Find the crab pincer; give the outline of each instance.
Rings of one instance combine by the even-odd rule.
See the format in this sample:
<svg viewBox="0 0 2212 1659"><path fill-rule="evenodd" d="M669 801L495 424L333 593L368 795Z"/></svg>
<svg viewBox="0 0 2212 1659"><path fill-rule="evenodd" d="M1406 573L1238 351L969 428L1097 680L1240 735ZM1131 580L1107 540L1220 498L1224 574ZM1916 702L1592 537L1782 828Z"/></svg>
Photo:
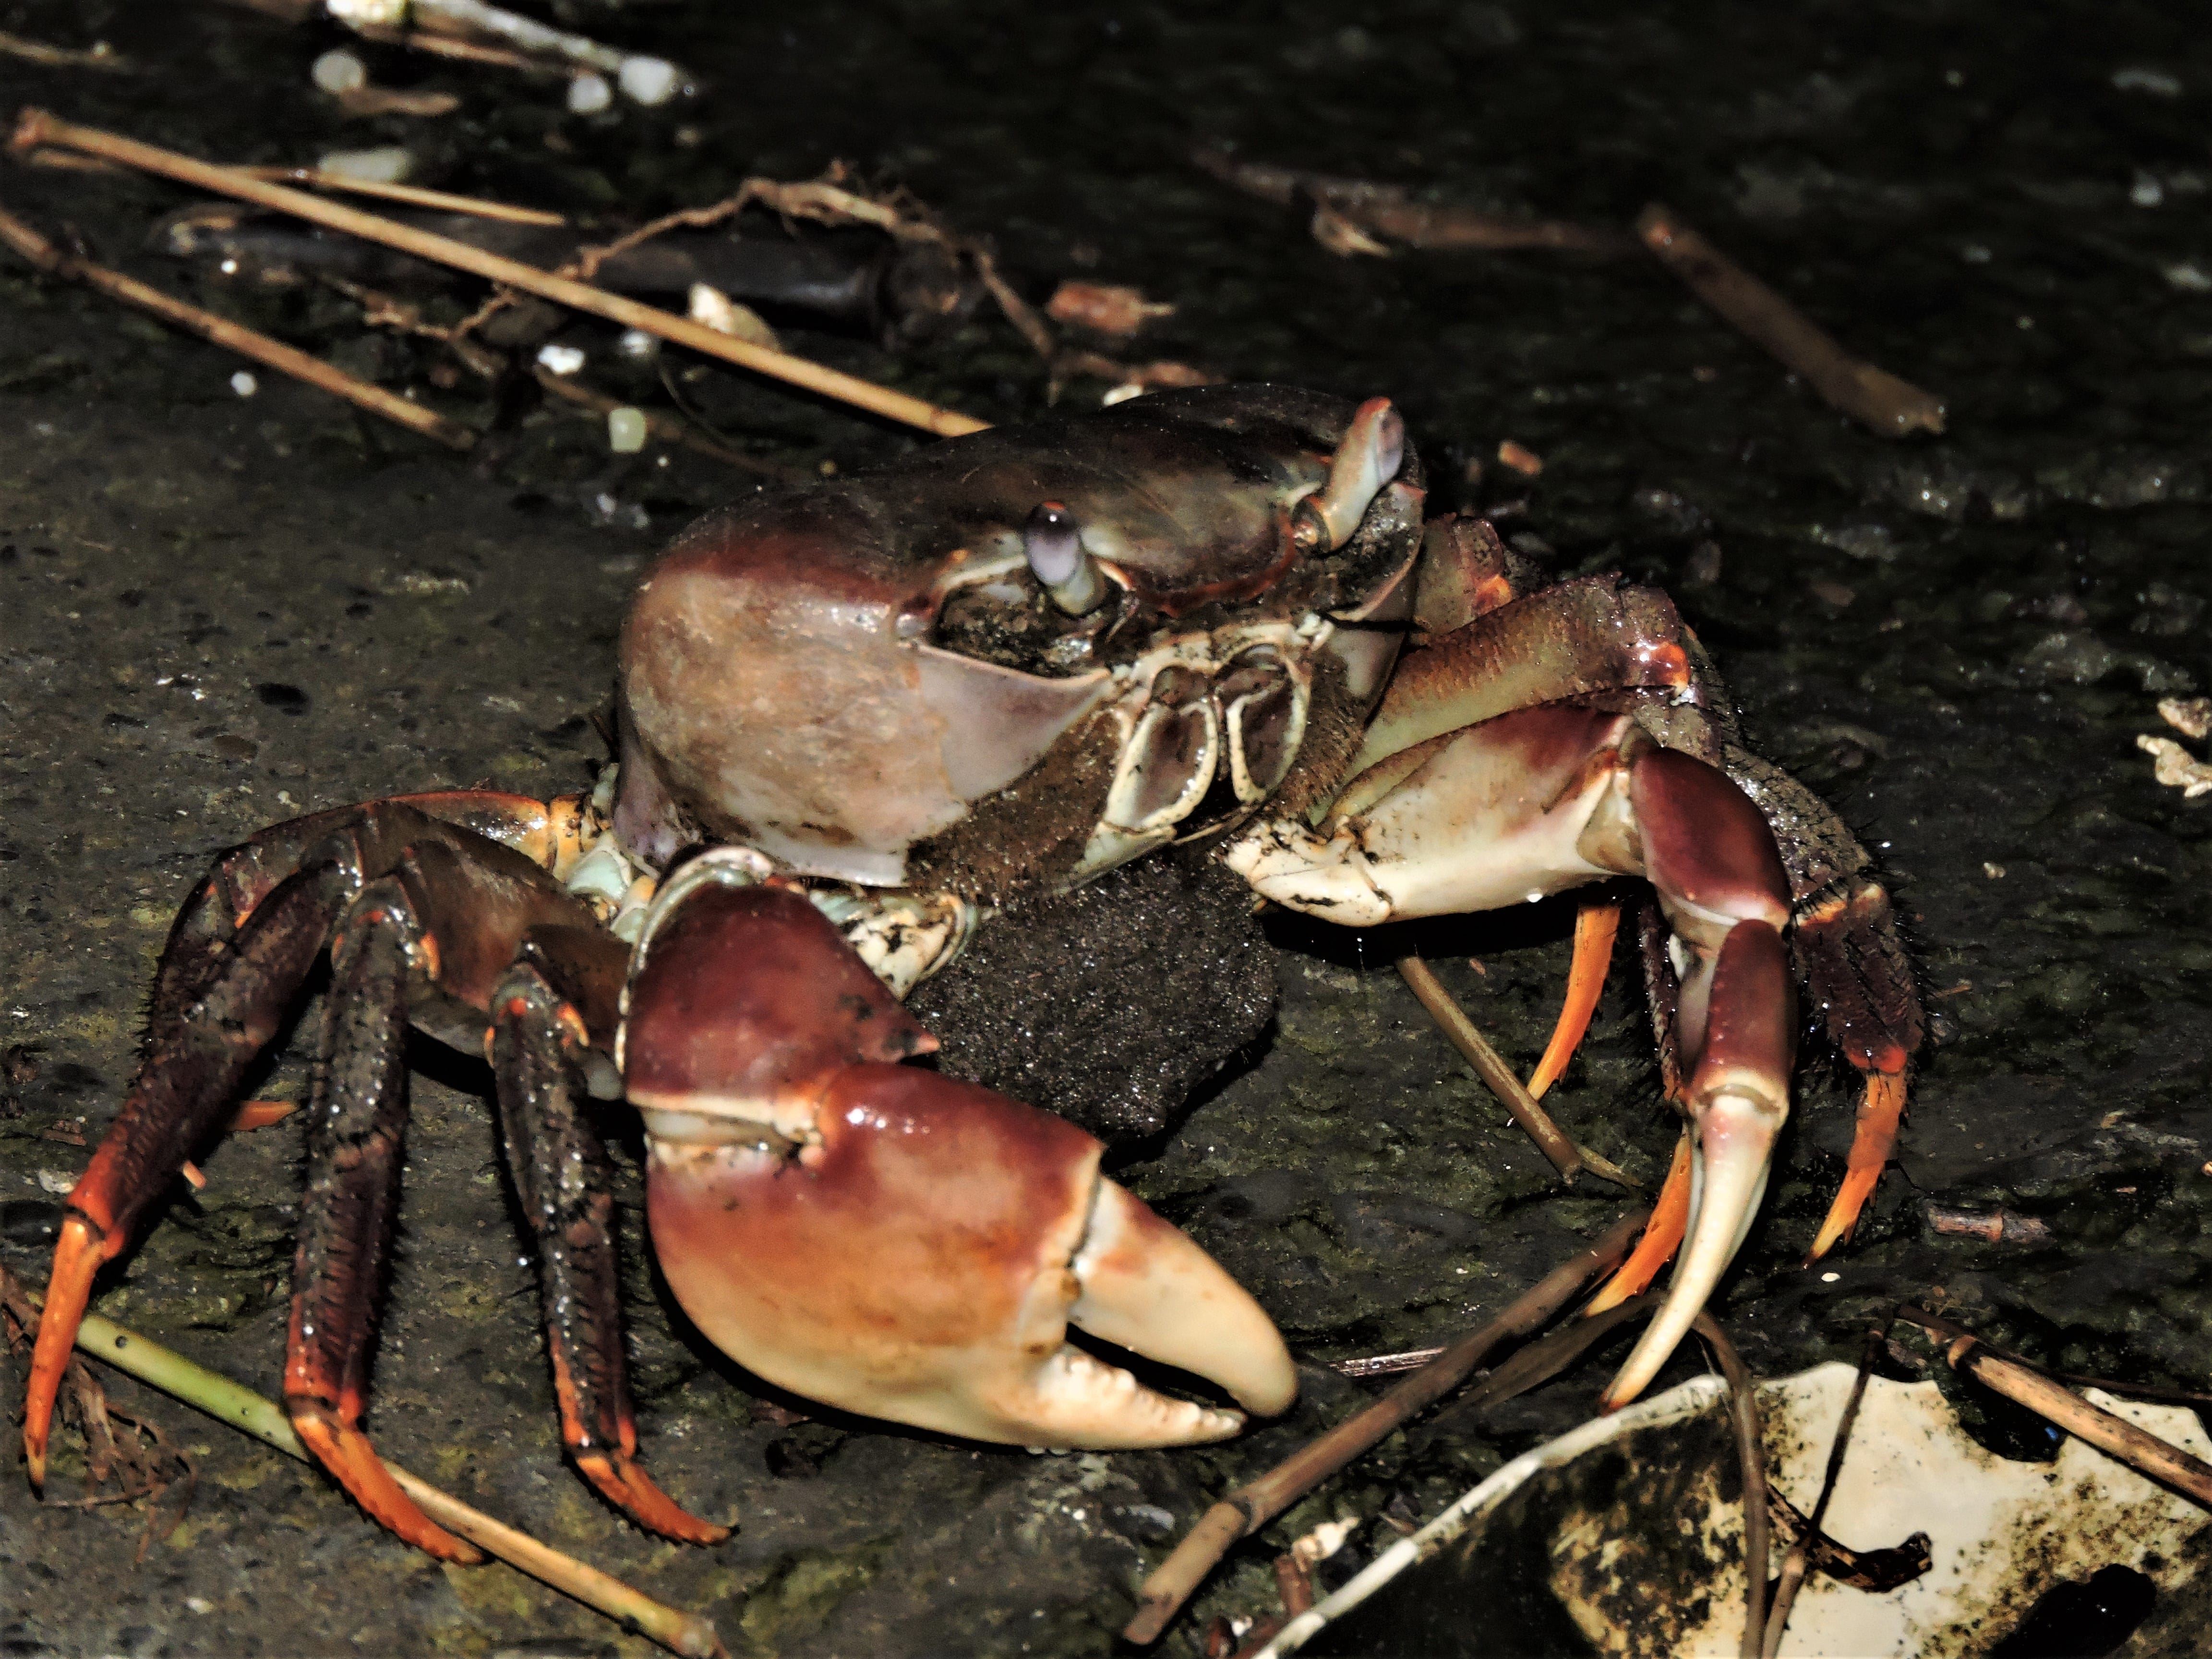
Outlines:
<svg viewBox="0 0 2212 1659"><path fill-rule="evenodd" d="M1170 1398L1068 1340L1068 1327L1197 1375L1261 1415L1281 1412L1295 1395L1295 1372L1275 1328L1251 1297L1193 1243L1099 1172L1101 1143L1066 1121L979 1086L898 1062L937 1046L804 896L775 885L757 885L742 863L707 854L673 877L647 922L633 969L623 1039L625 1071L650 1137L647 1210L658 1256L676 1297L708 1339L769 1382L848 1410L979 1440L1057 1448L1158 1447L1224 1438L1242 1427L1243 1413Z"/></svg>

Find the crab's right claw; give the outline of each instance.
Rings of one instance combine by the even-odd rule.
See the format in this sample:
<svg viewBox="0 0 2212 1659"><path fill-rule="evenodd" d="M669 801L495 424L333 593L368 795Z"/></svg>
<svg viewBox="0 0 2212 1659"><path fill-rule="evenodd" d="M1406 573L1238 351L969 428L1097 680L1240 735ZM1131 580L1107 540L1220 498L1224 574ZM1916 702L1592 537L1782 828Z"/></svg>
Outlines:
<svg viewBox="0 0 2212 1659"><path fill-rule="evenodd" d="M888 1061L934 1045L805 900L788 891L697 882L648 927L624 1036L626 1079L652 1136L647 1206L656 1251L672 1290L708 1340L770 1382L847 1410L976 1439L1053 1448L1132 1448L1204 1442L1235 1433L1243 1414L1170 1397L1066 1340L1069 1327L1197 1375L1254 1413L1279 1413L1295 1396L1295 1374L1280 1338L1255 1301L1192 1242L1098 1171L1103 1146L1073 1124L975 1085Z"/></svg>

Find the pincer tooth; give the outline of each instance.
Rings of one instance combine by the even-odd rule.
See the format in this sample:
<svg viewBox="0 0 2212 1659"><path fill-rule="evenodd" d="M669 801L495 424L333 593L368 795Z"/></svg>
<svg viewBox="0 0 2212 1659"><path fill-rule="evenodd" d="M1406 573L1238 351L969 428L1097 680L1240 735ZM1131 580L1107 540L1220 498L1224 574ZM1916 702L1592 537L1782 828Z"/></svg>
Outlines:
<svg viewBox="0 0 2212 1659"><path fill-rule="evenodd" d="M1067 1313L1071 1322L1091 1334L1200 1376L1223 1388L1251 1413L1272 1416L1287 1408L1296 1395L1297 1378L1290 1357L1272 1322L1252 1297L1196 1243L1113 1181L1101 1177L1088 1231L1072 1265L1082 1291Z"/></svg>

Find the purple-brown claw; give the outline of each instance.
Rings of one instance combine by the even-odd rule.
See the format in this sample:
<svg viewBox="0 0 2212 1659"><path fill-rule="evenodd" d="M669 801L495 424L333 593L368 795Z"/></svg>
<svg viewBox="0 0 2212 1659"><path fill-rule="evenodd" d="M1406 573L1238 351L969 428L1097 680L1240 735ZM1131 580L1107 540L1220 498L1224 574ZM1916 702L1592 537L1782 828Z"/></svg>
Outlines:
<svg viewBox="0 0 2212 1659"><path fill-rule="evenodd" d="M1607 1411L1635 1400L1665 1364L1711 1295L1747 1234L1765 1192L1776 1139L1789 1113L1788 1079L1794 1055L1795 997L1787 951L1778 927L1764 921L1745 920L1729 931L1717 954L1705 999L1702 1047L1686 1090L1691 1104L1692 1153L1690 1205L1684 1246L1665 1299L1601 1402Z"/></svg>

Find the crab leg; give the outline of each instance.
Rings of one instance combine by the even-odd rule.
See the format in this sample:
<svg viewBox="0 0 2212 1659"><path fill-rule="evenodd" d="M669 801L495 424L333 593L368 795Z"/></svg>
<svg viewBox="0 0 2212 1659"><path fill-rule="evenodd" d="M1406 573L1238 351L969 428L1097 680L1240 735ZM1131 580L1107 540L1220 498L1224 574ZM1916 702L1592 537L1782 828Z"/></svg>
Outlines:
<svg viewBox="0 0 2212 1659"><path fill-rule="evenodd" d="M1070 1123L976 1085L893 1062L936 1046L805 899L718 867L709 853L671 878L645 923L623 1037L625 1076L649 1133L648 1212L659 1261L679 1302L715 1345L772 1382L848 1410L982 1440L1045 1447L1133 1448L1218 1440L1242 1426L1242 1413L1170 1399L1066 1340L1068 1325L1209 1379L1251 1411L1273 1414L1292 1399L1296 1373L1267 1315L1199 1248L1098 1172L1103 1146Z"/></svg>
<svg viewBox="0 0 2212 1659"><path fill-rule="evenodd" d="M654 1532L684 1541L710 1545L728 1536L729 1529L691 1516L653 1482L636 1458L636 1431L626 1374L612 1225L611 1170L604 1146L579 1108L577 1082L589 1035L577 1006L558 994L538 964L524 962L510 971L494 996L489 1052L495 1075L503 1139L521 1207L537 1237L541 1304L566 1449L580 1471L607 1500Z"/></svg>
<svg viewBox="0 0 2212 1659"><path fill-rule="evenodd" d="M330 862L294 872L276 886L200 979L191 1015L173 1004L156 1003L149 1048L118 1115L70 1196L49 1278L46 1308L33 1357L25 1402L23 1442L31 1480L42 1484L52 1409L98 1268L122 1253L143 1213L197 1148L215 1136L232 1109L238 1086L255 1056L275 1033L352 889L345 870Z"/></svg>
<svg viewBox="0 0 2212 1659"><path fill-rule="evenodd" d="M1540 1098L1564 1071L1586 1033L1603 989L1620 918L1620 906L1611 902L1583 905L1578 911L1567 989L1562 1010L1545 1052L1526 1085L1531 1097Z"/></svg>
<svg viewBox="0 0 2212 1659"><path fill-rule="evenodd" d="M283 1395L286 1409L304 1444L370 1516L399 1537L441 1559L470 1565L482 1560L482 1553L431 1522L396 1484L360 1430L380 1284L392 1237L407 1109L404 1049L410 981L423 953L424 936L401 882L387 879L373 884L350 908L331 946L333 973L319 1071L309 1120L308 1176L296 1251Z"/></svg>

